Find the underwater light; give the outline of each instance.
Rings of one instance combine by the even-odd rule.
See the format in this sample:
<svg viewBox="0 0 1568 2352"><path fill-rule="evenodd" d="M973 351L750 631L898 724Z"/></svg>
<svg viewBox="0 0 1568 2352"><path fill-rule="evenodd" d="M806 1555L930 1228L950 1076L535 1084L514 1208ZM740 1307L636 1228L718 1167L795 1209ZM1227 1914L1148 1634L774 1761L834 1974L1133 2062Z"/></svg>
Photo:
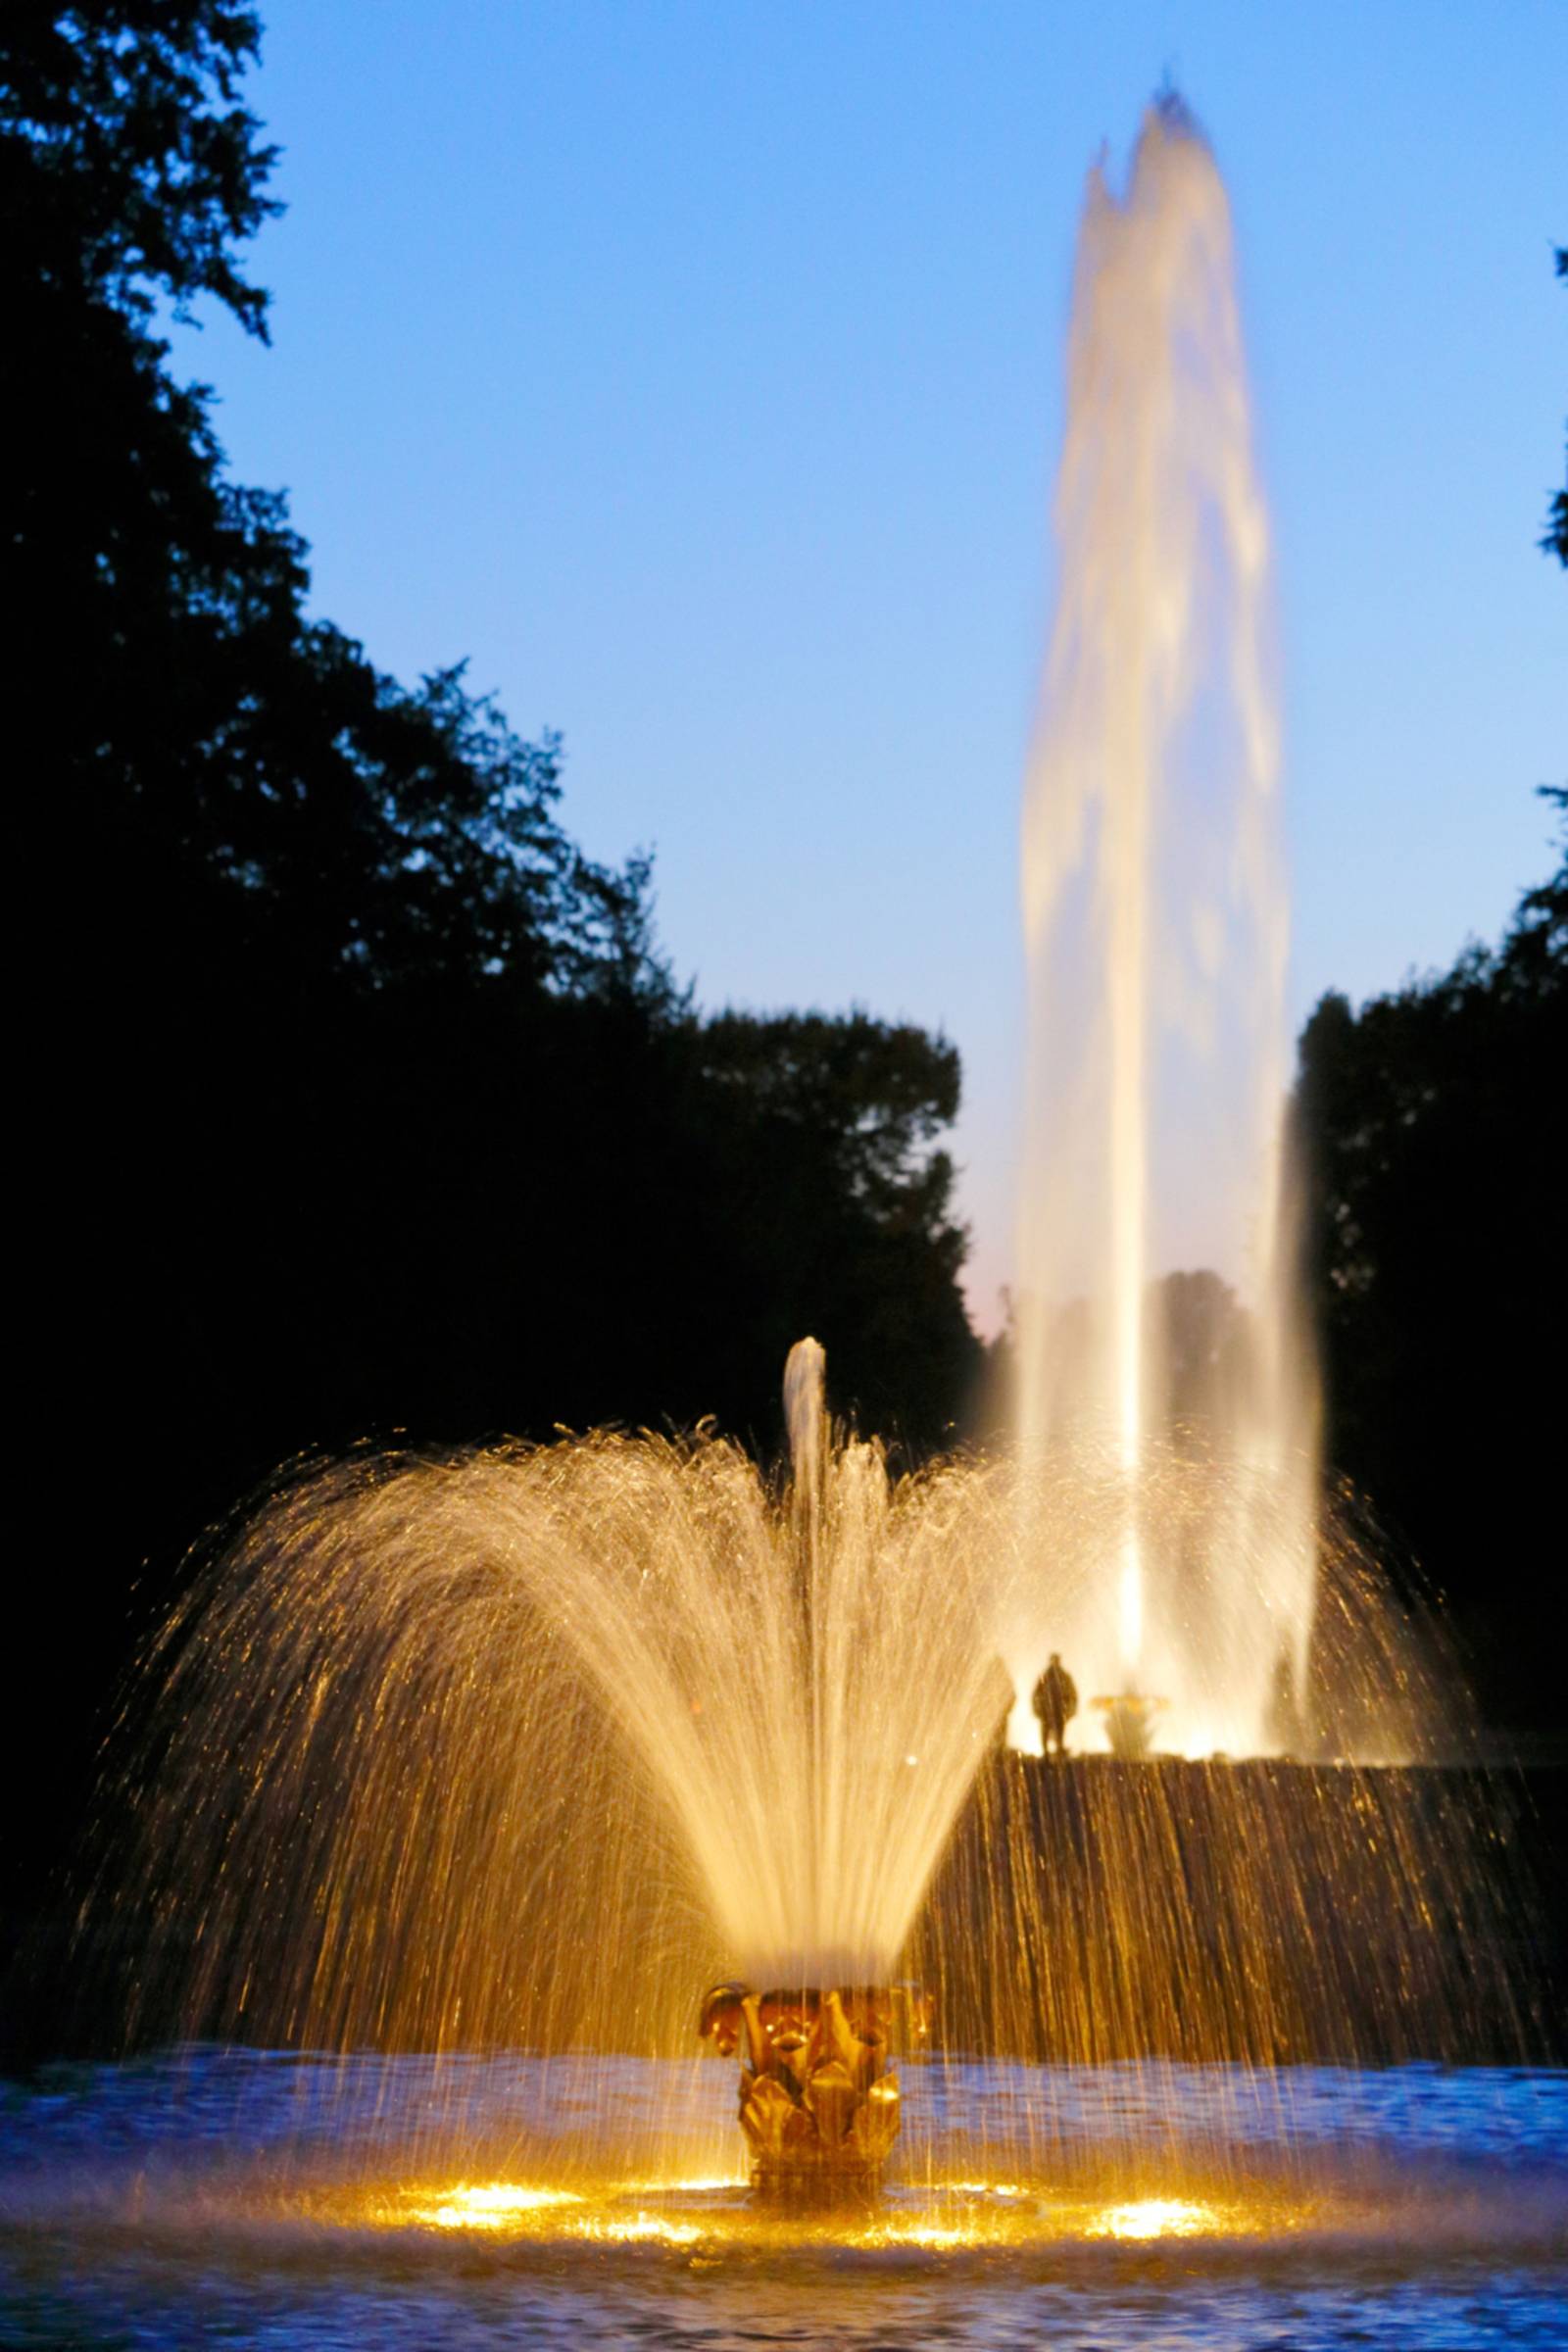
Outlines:
<svg viewBox="0 0 1568 2352"><path fill-rule="evenodd" d="M527 2215L546 2210L578 2204L582 2199L568 2191L500 2182L473 2186L459 2184L431 2203L411 2207L411 2219L440 2229L502 2229Z"/></svg>
<svg viewBox="0 0 1568 2352"><path fill-rule="evenodd" d="M1196 2201L1152 2198L1107 2208L1086 2233L1091 2236L1135 2240L1199 2234L1217 2226L1218 2218L1213 2208Z"/></svg>

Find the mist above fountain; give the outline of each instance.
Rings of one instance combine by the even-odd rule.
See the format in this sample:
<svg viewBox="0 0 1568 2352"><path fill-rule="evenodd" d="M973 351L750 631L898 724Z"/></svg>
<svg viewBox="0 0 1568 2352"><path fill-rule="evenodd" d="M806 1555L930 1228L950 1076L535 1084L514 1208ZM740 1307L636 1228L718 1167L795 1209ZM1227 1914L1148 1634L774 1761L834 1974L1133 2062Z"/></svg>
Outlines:
<svg viewBox="0 0 1568 2352"><path fill-rule="evenodd" d="M1060 571L1023 824L1023 897L1031 990L1025 1150L1018 1237L1018 1431L1026 1465L1072 1455L1084 1480L1123 1491L1122 1527L1099 1576L1020 1620L1008 1642L1021 1690L1051 1646L1070 1654L1114 1726L1119 1700L1169 1702L1161 1733L1174 1747L1252 1753L1271 1745L1267 1705L1282 1655L1303 1683L1314 1604L1316 1392L1298 1300L1283 1127L1290 1065L1285 982L1287 937L1265 504L1255 468L1228 202L1211 151L1179 102L1168 97L1147 115L1123 196L1093 171L1081 224L1069 349L1067 420L1054 511ZM1241 1294L1233 1331L1200 1385L1179 1392L1157 1273L1179 1265L1216 1267ZM1199 1560L1143 1507L1150 1461L1191 1449L1196 1420L1204 1449L1235 1468L1230 1521L1211 1519Z"/></svg>

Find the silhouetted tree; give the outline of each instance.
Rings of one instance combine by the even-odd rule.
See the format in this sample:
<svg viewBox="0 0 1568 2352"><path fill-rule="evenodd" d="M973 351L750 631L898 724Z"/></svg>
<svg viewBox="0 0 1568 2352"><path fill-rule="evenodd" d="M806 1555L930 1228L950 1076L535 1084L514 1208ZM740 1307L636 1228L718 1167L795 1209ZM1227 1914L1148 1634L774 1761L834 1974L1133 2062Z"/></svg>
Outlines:
<svg viewBox="0 0 1568 2352"><path fill-rule="evenodd" d="M815 1013L757 1018L728 1011L703 1024L696 1046L703 1079L720 1106L717 1124L733 1173L723 1180L743 1250L772 1268L766 1280L758 1262L744 1287L760 1309L745 1345L771 1374L788 1340L811 1329L829 1348L836 1404L857 1411L862 1424L926 1448L950 1439L956 1411L976 1373L979 1354L956 1289L967 1237L952 1216L953 1162L936 1141L957 1113L959 1059L952 1045L908 1024L885 1024L860 1010L838 1019Z"/></svg>
<svg viewBox="0 0 1568 2352"><path fill-rule="evenodd" d="M591 862L562 825L560 740L523 741L457 666L406 687L307 608L308 555L280 497L228 479L205 390L173 376L166 322L217 303L265 339L267 304L238 256L268 212L271 152L239 94L259 21L235 0L14 0L0 15L0 276L8 332L0 352L11 428L0 462L0 553L14 671L7 725L35 940L24 973L25 1238L43 1297L24 1348L36 1420L22 1442L60 1513L32 1659L65 1740L50 1787L63 1804L83 1757L80 1733L127 1643L127 1586L143 1560L151 1610L204 1521L294 1450L392 1433L434 1444L599 1421L718 1420L776 1446L783 1352L808 1328L831 1348L836 1400L924 1446L942 1440L973 1364L942 1131L957 1107L957 1057L947 1044L865 1015L700 1018L654 948L649 861ZM59 1824L44 1802L35 1825L46 1847Z"/></svg>
<svg viewBox="0 0 1568 2352"><path fill-rule="evenodd" d="M1310 1169L1309 1276L1325 1349L1330 1458L1365 1489L1449 1600L1492 1713L1541 1725L1568 1720L1560 1658L1537 1633L1555 1613L1565 1528L1560 1480L1563 1333L1568 1327L1568 1147L1561 1106L1568 1053L1568 787L1542 787L1563 824L1563 854L1548 880L1526 892L1500 945L1468 947L1449 970L1353 1008L1336 992L1322 998L1302 1034L1294 1111ZM1568 489L1554 497L1543 550L1568 564ZM1568 250L1557 250L1557 274L1568 278Z"/></svg>
<svg viewBox="0 0 1568 2352"><path fill-rule="evenodd" d="M1145 1308L1146 1325L1155 1342L1167 1388L1170 1416L1175 1429L1200 1438L1212 1419L1225 1426L1227 1402L1245 1388L1254 1344L1250 1317L1233 1288L1213 1270L1174 1271L1151 1286Z"/></svg>
<svg viewBox="0 0 1568 2352"><path fill-rule="evenodd" d="M7 404L13 420L4 548L33 806L60 832L73 891L102 875L106 900L81 910L95 927L135 885L153 898L218 892L224 921L255 941L281 924L300 974L349 973L368 985L416 985L427 972L458 969L508 986L589 984L646 936L646 868L612 876L585 861L558 825L558 745L524 746L452 669L410 692L374 670L349 637L305 617L306 556L277 497L236 487L224 475L205 391L173 382L155 326L161 305L183 317L206 298L264 334L267 298L240 275L233 249L273 208L264 193L272 156L235 91L259 34L254 13L227 0L104 0L74 9L20 7L0 19L0 188L6 207Z"/></svg>
<svg viewBox="0 0 1568 2352"><path fill-rule="evenodd" d="M1497 949L1469 948L1449 971L1352 1009L1341 995L1325 996L1302 1033L1298 1109L1313 1165L1310 1263L1326 1356L1330 1456L1369 1494L1447 1596L1475 1656L1491 1709L1547 1723L1565 1712L1558 1662L1528 1632L1553 1593L1564 1536L1559 1477L1562 1334L1568 1326L1568 1165L1560 1100L1568 1056L1568 867L1528 895Z"/></svg>

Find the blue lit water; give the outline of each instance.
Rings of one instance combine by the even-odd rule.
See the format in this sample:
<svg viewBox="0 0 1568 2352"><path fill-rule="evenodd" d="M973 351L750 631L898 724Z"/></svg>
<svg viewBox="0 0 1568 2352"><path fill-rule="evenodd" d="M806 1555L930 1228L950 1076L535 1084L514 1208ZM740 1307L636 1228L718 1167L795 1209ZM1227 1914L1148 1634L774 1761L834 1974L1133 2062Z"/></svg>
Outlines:
<svg viewBox="0 0 1568 2352"><path fill-rule="evenodd" d="M118 2066L62 2066L0 2089L0 2345L156 2352L466 2347L842 2347L851 2352L931 2345L1254 2352L1568 2346L1568 2073L1494 2069L1036 2068L999 2063L907 2066L900 2176L874 2213L787 2223L758 2219L741 2187L727 2069L594 2057L325 2060L200 2048ZM513 2221L483 2204L547 2188L571 2200Z"/></svg>

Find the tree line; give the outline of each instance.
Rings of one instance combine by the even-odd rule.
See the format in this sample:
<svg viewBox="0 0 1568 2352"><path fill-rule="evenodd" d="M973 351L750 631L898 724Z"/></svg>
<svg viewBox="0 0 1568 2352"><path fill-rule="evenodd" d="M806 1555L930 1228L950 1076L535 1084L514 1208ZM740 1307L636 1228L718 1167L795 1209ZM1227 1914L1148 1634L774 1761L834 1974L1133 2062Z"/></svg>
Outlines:
<svg viewBox="0 0 1568 2352"><path fill-rule="evenodd" d="M268 298L245 274L243 247L270 212L271 151L241 94L261 25L241 0L17 0L0 17L0 186L8 431L3 471L14 820L24 840L24 1179L26 1472L48 1496L46 1546L25 1597L36 1635L26 1651L64 1734L97 1718L136 1620L156 1608L191 1537L288 1455L376 1437L428 1445L602 1423L719 1423L774 1452L783 1355L808 1330L829 1348L839 1404L921 1451L949 1440L978 1354L956 1283L964 1247L943 1137L958 1106L959 1059L947 1040L865 1011L700 1014L656 945L649 861L608 867L585 857L563 820L561 740L524 741L458 667L404 684L308 608L309 556L280 497L231 480L206 390L175 373L171 323L215 304L265 340Z"/></svg>
<svg viewBox="0 0 1568 2352"><path fill-rule="evenodd" d="M1296 1109L1309 1170L1308 1275L1325 1358L1328 1457L1363 1489L1396 1537L1395 1557L1414 1558L1443 1600L1492 1719L1568 1731L1568 1695L1561 1658L1550 1639L1568 1536L1561 1487L1568 1354L1568 784L1539 787L1558 816L1558 863L1545 881L1526 892L1501 942L1467 946L1450 967L1353 1008L1336 992L1321 999L1301 1037ZM1551 493L1540 549L1568 568L1568 486ZM1568 282L1568 249L1556 250L1556 276Z"/></svg>
<svg viewBox="0 0 1568 2352"><path fill-rule="evenodd" d="M1328 1457L1369 1496L1393 1539L1392 1557L1413 1561L1442 1599L1491 1720L1568 1728L1562 1658L1544 1631L1554 1620L1568 1530L1561 1492L1568 1348L1568 862L1526 896L1498 945L1467 947L1449 969L1353 1008L1339 993L1322 998L1301 1037L1297 1104L1309 1169L1308 1271L1324 1361ZM1548 797L1568 814L1568 790L1551 788Z"/></svg>

